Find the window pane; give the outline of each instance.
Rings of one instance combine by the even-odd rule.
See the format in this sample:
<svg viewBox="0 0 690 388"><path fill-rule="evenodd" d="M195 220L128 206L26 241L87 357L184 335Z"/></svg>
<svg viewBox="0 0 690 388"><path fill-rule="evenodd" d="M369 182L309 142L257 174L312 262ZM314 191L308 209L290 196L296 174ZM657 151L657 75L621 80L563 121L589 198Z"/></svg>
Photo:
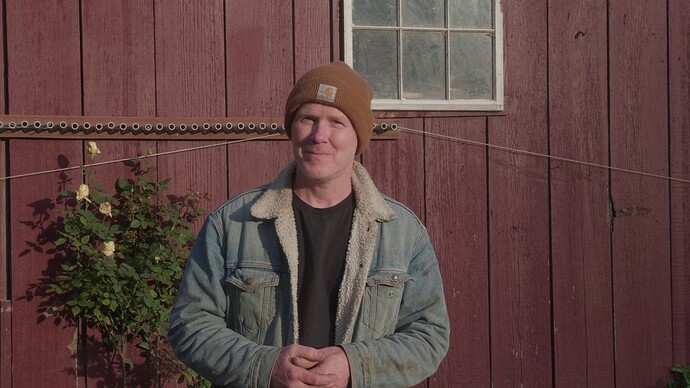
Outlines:
<svg viewBox="0 0 690 388"><path fill-rule="evenodd" d="M479 33L455 33L451 35L450 50L450 99L493 99L493 40L490 35Z"/></svg>
<svg viewBox="0 0 690 388"><path fill-rule="evenodd" d="M353 7L352 16L354 25L361 26L397 26L397 0L353 0Z"/></svg>
<svg viewBox="0 0 690 388"><path fill-rule="evenodd" d="M409 99L446 99L445 86L446 88L445 43L444 34L437 32L403 32L402 76L403 97Z"/></svg>
<svg viewBox="0 0 690 388"><path fill-rule="evenodd" d="M450 0L449 5L449 19L450 27L455 28L478 28L493 29L492 4L492 0Z"/></svg>
<svg viewBox="0 0 690 388"><path fill-rule="evenodd" d="M383 99L399 99L398 88L398 67L397 50L398 44L396 31L385 31L355 30L353 33L353 68L363 76L370 84L374 92L374 98Z"/></svg>
<svg viewBox="0 0 690 388"><path fill-rule="evenodd" d="M402 25L405 27L445 27L445 9L444 0L402 0Z"/></svg>

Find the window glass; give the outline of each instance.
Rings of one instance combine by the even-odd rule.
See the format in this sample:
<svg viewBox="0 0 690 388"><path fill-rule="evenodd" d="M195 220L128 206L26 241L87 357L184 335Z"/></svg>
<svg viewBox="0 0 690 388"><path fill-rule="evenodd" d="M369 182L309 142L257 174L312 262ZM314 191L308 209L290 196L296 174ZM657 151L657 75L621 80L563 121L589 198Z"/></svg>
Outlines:
<svg viewBox="0 0 690 388"><path fill-rule="evenodd" d="M493 99L493 86L492 73L486 70L492 68L493 56L493 39L485 34L477 33L468 34L458 33L452 33L450 47L450 99Z"/></svg>
<svg viewBox="0 0 690 388"><path fill-rule="evenodd" d="M402 65L403 73L402 81L403 91L403 97L410 99L445 99L446 70L445 61L445 41L443 33L437 32L403 32L403 39Z"/></svg>
<svg viewBox="0 0 690 388"><path fill-rule="evenodd" d="M445 23L445 11L444 0L402 0L402 25L405 27L444 27Z"/></svg>
<svg viewBox="0 0 690 388"><path fill-rule="evenodd" d="M456 0L454 1L449 1L449 26L453 28L482 28L489 29L493 28L492 7L492 0Z"/></svg>
<svg viewBox="0 0 690 388"><path fill-rule="evenodd" d="M383 26L396 26L398 18L397 5L397 0L353 0L353 23L356 25Z"/></svg>
<svg viewBox="0 0 690 388"><path fill-rule="evenodd" d="M355 69L371 84L372 88L375 92L375 98L390 99L399 99L398 76L397 32L393 31L358 30L354 32L353 41L353 57L356 64Z"/></svg>

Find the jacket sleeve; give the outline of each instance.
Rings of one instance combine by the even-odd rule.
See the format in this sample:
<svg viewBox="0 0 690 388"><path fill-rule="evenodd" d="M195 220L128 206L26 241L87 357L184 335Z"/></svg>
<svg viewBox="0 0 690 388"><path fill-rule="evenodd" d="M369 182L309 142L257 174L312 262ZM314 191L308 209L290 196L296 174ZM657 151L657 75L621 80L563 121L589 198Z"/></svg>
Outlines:
<svg viewBox="0 0 690 388"><path fill-rule="evenodd" d="M352 387L410 387L424 380L435 372L448 351L450 327L438 263L425 228L423 226L408 270L413 279L406 283L398 317L396 328L394 333L381 338L349 343L339 345L346 351L350 365Z"/></svg>
<svg viewBox="0 0 690 388"><path fill-rule="evenodd" d="M176 355L181 361L216 385L244 387L268 387L271 371L280 349L275 347L258 345L228 328L226 324L227 300L223 284L225 267L222 245L224 239L212 214L206 221L197 238L186 266L181 285L171 312L168 338Z"/></svg>

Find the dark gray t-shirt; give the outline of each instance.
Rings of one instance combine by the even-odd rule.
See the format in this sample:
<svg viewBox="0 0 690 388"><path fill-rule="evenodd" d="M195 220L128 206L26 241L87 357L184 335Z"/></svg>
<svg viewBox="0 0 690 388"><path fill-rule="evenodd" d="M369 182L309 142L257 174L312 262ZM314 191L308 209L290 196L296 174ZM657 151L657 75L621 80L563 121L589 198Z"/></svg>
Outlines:
<svg viewBox="0 0 690 388"><path fill-rule="evenodd" d="M338 296L352 222L354 203L354 197L352 193L345 200L331 207L323 209L313 208L293 194L293 209L295 216L297 230L299 259L298 292L299 344L319 348L334 345L335 319Z"/></svg>

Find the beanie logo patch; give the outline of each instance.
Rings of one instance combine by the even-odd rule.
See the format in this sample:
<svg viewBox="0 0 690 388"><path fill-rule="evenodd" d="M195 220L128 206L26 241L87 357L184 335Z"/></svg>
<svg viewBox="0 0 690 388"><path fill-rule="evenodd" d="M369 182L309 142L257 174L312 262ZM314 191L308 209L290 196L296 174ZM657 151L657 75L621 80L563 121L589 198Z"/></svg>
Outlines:
<svg viewBox="0 0 690 388"><path fill-rule="evenodd" d="M324 84L320 84L319 87L316 98L317 99L329 102L334 102L336 97L337 87L330 85Z"/></svg>

